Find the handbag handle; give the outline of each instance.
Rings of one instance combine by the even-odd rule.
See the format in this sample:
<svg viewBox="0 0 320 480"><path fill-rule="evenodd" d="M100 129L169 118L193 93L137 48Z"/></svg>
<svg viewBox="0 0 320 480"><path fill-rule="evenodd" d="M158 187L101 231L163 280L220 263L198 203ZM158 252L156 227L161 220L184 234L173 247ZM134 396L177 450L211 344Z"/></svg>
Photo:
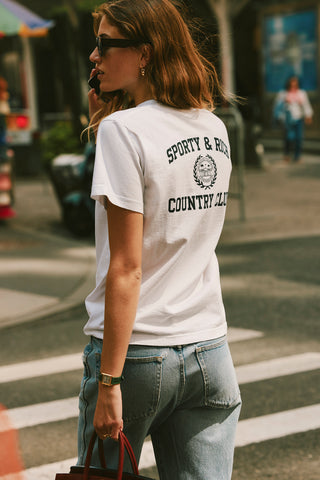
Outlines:
<svg viewBox="0 0 320 480"><path fill-rule="evenodd" d="M121 430L119 436L119 459L117 473L117 480L122 480L123 469L124 459L124 449L126 449L130 459L132 468L134 474L139 475L138 466L136 461L135 456L129 441L125 435ZM84 470L84 480L90 480L89 471L93 449L97 436L96 432L94 431L90 440L88 448ZM98 443L100 463L103 468L106 468L106 464L105 459L103 448L103 441L98 437Z"/></svg>
<svg viewBox="0 0 320 480"><path fill-rule="evenodd" d="M125 447L130 458L132 469L134 474L139 475L138 465L134 454L133 450L129 441L123 432L121 430L120 434L123 438L124 443L124 447Z"/></svg>

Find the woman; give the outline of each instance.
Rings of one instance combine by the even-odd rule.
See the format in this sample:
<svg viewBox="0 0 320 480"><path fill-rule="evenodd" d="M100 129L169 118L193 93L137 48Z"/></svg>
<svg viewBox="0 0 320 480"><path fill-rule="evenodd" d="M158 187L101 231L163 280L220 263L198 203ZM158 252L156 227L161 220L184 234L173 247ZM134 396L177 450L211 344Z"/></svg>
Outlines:
<svg viewBox="0 0 320 480"><path fill-rule="evenodd" d="M235 431L240 409L240 395L226 338L227 329L215 249L223 225L231 166L227 134L224 124L212 113L212 84L218 87L215 70L209 70L193 44L189 31L177 10L168 0L112 0L100 6L93 19L98 45L89 57L95 65L92 74L98 73L103 104L92 89L89 94L93 130L98 129L92 195L96 202L96 236L97 264L96 287L86 300L89 319L83 331L92 338L84 351L85 368L80 397L79 444L79 464L83 464L93 428L103 440L108 466L117 466L117 439L121 428L129 439L138 461L145 437L151 434L160 479L231 479ZM94 451L93 464L99 465L98 454Z"/></svg>
<svg viewBox="0 0 320 480"><path fill-rule="evenodd" d="M286 84L286 89L279 92L276 98L274 112L275 119L281 121L284 127L284 161L289 164L290 160L290 156L293 150L293 162L299 162L301 157L304 127L304 122L310 124L312 120L313 111L306 92L299 88L299 81L297 77L294 76L289 78Z"/></svg>

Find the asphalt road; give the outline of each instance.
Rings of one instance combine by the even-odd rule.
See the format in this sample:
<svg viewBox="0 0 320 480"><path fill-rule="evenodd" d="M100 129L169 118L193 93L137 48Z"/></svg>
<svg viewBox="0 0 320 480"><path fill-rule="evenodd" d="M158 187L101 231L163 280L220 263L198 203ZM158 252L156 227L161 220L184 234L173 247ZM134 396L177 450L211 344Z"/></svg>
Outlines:
<svg viewBox="0 0 320 480"><path fill-rule="evenodd" d="M233 480L319 480L320 462L320 394L319 390L320 352L319 320L320 304L319 260L319 192L320 164L314 162L287 170L279 168L265 172L249 172L246 189L248 222L244 226L227 223L222 242L218 249L224 299L228 322L234 335L230 345L236 368L241 378L241 389L243 404L240 420L240 441L248 432L249 423L253 422L252 439L243 445L239 441L235 453ZM27 473L26 480L46 480L55 476L49 476L49 464L76 457L76 437L77 421L73 406L69 415L65 399L73 399L78 395L82 372L80 354L87 340L81 332L86 319L84 308L79 307L68 313L0 330L0 403L20 418L18 429L22 457ZM52 188L46 183L30 181L20 183L17 204L20 214L14 222L72 238L61 224L58 204L52 202ZM50 358L53 364L64 355L79 354L79 364L48 375L40 375L41 363ZM17 364L22 373L13 381L3 380L13 364ZM158 479L155 466L146 461L141 473ZM39 414L40 404L45 406L44 420L31 422L33 413ZM29 361L37 361L34 372L26 377L25 372ZM229 210L229 219L237 216L237 205L231 202ZM275 236L272 228L283 230L284 223L286 236ZM241 337L241 329L258 334ZM256 238L259 226L264 227L260 238ZM37 204L37 218L31 211ZM253 369L254 375L246 370L248 366ZM45 470L34 470L44 465ZM245 239L249 232L251 240ZM18 410L27 407L31 410Z"/></svg>
<svg viewBox="0 0 320 480"><path fill-rule="evenodd" d="M305 354L309 352L319 352L319 299L318 266L316 260L319 244L319 237L304 238L221 246L218 251L220 261L226 311L231 327L257 330L262 336L231 343L231 349L236 367L279 358ZM233 480L261 480L266 479L289 480L318 480L320 468L319 426L318 428L250 444L236 449ZM82 306L68 313L2 330L1 335L0 366L54 357L81 352L86 341L81 329L87 318ZM293 373L241 384L243 407L240 420L246 420L289 411L319 404L319 369L295 372L293 367ZM76 417L21 428L18 432L23 460L27 469L76 456ZM1 385L0 403L11 409L73 397L78 394L81 377L81 368L70 371L7 382ZM152 467L141 471L157 479L156 467Z"/></svg>

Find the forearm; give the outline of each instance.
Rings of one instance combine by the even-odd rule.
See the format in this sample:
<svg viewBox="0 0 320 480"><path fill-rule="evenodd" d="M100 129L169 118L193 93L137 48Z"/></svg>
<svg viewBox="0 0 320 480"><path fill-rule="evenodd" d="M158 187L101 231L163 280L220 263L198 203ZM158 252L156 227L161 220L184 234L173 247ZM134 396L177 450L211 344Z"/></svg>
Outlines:
<svg viewBox="0 0 320 480"><path fill-rule="evenodd" d="M116 268L111 265L109 269L106 281L105 306L104 335L103 346L101 360L101 371L114 376L120 376L122 372L135 318L139 298L141 273L139 269L132 269Z"/></svg>

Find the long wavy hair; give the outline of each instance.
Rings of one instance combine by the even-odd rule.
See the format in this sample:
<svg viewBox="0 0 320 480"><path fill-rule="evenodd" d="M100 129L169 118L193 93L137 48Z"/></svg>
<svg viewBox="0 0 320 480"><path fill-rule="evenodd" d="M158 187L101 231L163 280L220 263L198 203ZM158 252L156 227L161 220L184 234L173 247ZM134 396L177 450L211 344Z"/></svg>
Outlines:
<svg viewBox="0 0 320 480"><path fill-rule="evenodd" d="M148 39L152 47L151 59L146 68L145 78L149 83L153 96L158 102L178 109L201 108L213 109L216 96L224 99L225 95L218 78L215 67L201 54L192 37L186 22L172 1L166 0L111 0L100 5L93 14L93 24L95 35L97 35L101 20L105 15L110 24L118 28L119 32L127 39ZM134 106L133 101L126 92L119 90L115 92L102 93L101 97L104 101L103 107L91 119L89 128L96 132L101 119L115 111Z"/></svg>

